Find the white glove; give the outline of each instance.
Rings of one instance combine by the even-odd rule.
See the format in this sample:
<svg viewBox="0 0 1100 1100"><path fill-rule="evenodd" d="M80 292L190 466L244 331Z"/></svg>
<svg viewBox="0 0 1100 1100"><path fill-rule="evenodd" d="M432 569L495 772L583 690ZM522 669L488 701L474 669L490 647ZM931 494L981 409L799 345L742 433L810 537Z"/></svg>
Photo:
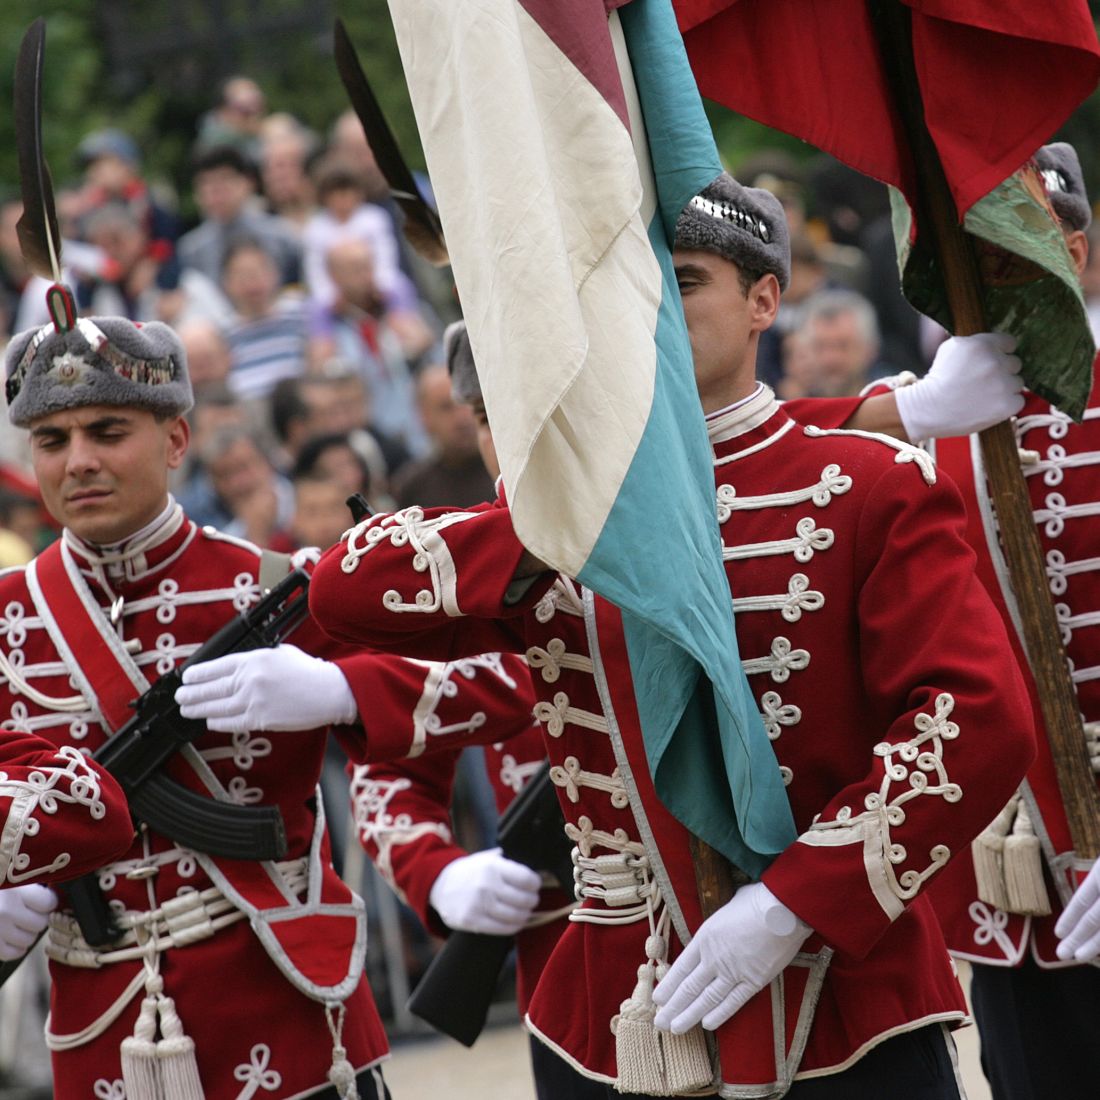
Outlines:
<svg viewBox="0 0 1100 1100"><path fill-rule="evenodd" d="M259 730L270 731L304 730L331 724L352 723L357 715L356 702L345 677L336 664L309 655L293 645L283 644L273 648L264 648L226 656L192 666L183 672L183 683L174 696L184 719L205 719L210 730L231 733Z"/></svg>
<svg viewBox="0 0 1100 1100"><path fill-rule="evenodd" d="M0 960L9 961L21 958L33 945L39 936L47 927L49 914L57 908L59 903L58 895L51 888L38 884L28 884L20 886L0 889Z"/></svg>
<svg viewBox="0 0 1100 1100"><path fill-rule="evenodd" d="M911 385L894 389L898 413L909 439L914 443L929 439L964 435L981 430L1016 415L1023 406L1021 362L1014 354L1016 338L1006 333L982 333L969 336L948 338L938 348L931 367L925 377Z"/></svg>
<svg viewBox="0 0 1100 1100"><path fill-rule="evenodd" d="M500 847L480 851L453 861L440 872L430 890L429 901L443 922L451 929L502 936L513 935L522 928L538 902L542 876L533 870L503 856Z"/></svg>
<svg viewBox="0 0 1100 1100"><path fill-rule="evenodd" d="M660 1008L654 1020L655 1027L681 1035L701 1021L704 1028L714 1031L779 974L792 961L812 929L780 902L762 882L740 887L733 899L704 921L687 947L654 989L653 1000Z"/></svg>
<svg viewBox="0 0 1100 1100"><path fill-rule="evenodd" d="M1055 933L1062 941L1057 948L1057 954L1060 959L1087 962L1100 956L1100 860L1092 867L1056 923Z"/></svg>

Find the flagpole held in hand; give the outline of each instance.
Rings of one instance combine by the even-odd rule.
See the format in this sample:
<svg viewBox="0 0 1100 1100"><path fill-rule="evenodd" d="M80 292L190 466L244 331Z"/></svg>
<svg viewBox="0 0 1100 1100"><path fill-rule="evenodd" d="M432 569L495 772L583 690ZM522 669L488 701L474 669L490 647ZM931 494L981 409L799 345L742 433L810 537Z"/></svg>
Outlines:
<svg viewBox="0 0 1100 1100"><path fill-rule="evenodd" d="M1011 423L1006 420L979 433L990 491L1014 594L1019 607L1024 640L1050 742L1052 756L1075 850L1080 859L1100 857L1100 806L1077 700L1052 603L1026 484L1020 466L1017 441ZM972 236L961 226L939 155L926 126L914 59L910 9L898 0L868 0L884 66L891 79L897 110L912 151L918 186L917 222L933 242L958 336L986 331L981 276Z"/></svg>

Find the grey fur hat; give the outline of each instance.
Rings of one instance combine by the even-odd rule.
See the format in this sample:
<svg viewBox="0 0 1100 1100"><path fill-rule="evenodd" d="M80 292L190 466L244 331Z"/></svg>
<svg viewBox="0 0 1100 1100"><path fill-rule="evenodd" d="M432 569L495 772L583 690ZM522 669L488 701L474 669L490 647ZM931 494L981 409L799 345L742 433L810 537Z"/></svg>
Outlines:
<svg viewBox="0 0 1100 1100"><path fill-rule="evenodd" d="M1058 142L1045 145L1034 155L1054 210L1061 221L1075 230L1086 230L1090 224L1092 214L1085 187L1082 170L1076 150L1069 143Z"/></svg>
<svg viewBox="0 0 1100 1100"><path fill-rule="evenodd" d="M443 334L443 345L447 367L451 377L452 391L456 400L465 404L472 404L483 397L474 361L472 350L465 322L460 320L448 325Z"/></svg>
<svg viewBox="0 0 1100 1100"><path fill-rule="evenodd" d="M182 415L194 405L183 345L171 327L157 321L139 325L120 317L80 318L68 332L59 332L52 323L14 336L6 352L6 394L11 422L20 428L57 411L91 405L139 407L164 416Z"/></svg>
<svg viewBox="0 0 1100 1100"><path fill-rule="evenodd" d="M675 248L711 252L745 270L775 274L782 291L787 288L790 276L790 249L788 228L782 204L771 192L762 189L744 187L727 173L723 174L691 200L681 213L677 221Z"/></svg>

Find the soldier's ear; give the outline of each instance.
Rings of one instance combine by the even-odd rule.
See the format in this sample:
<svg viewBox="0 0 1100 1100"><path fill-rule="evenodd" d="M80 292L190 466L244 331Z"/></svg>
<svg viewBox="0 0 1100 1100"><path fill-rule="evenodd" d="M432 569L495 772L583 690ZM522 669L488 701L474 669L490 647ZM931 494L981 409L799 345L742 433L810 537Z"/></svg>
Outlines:
<svg viewBox="0 0 1100 1100"><path fill-rule="evenodd" d="M167 461L169 469L177 469L181 466L188 449L190 440L190 425L184 416L178 416L167 422Z"/></svg>
<svg viewBox="0 0 1100 1100"><path fill-rule="evenodd" d="M1089 246L1086 232L1079 230L1072 230L1064 234L1066 244L1074 263L1077 275L1081 277L1088 262Z"/></svg>
<svg viewBox="0 0 1100 1100"><path fill-rule="evenodd" d="M779 306L781 293L778 280L774 274L769 273L762 276L750 289L748 298L753 331L761 332L769 328L776 318Z"/></svg>

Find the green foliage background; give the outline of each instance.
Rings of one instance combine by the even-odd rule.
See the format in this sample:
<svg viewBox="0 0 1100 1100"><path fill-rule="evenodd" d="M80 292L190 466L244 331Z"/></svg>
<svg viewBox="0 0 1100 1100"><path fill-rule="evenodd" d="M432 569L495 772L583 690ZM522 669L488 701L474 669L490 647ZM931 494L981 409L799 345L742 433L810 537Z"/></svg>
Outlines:
<svg viewBox="0 0 1100 1100"><path fill-rule="evenodd" d="M347 102L332 60L332 21L337 14L345 21L363 64L410 164L422 168L423 160L385 0L5 0L0 5L0 104L11 103L11 76L22 33L38 14L47 18L47 51L45 73L45 144L55 180L62 185L74 175L73 151L84 134L106 125L117 126L131 133L143 151L147 176L176 190L188 214L187 157L199 117L214 103L220 81L238 72L254 77L265 90L272 110L291 112L322 134ZM720 149L732 169L761 149L780 147L802 160L816 155L811 147L716 106L707 105ZM1057 136L1073 142L1080 153L1090 192L1100 196L1100 94L1092 95ZM0 193L18 189L11 110L0 110ZM1090 0L1092 11L1100 16L1100 0Z"/></svg>
<svg viewBox="0 0 1100 1100"><path fill-rule="evenodd" d="M188 155L200 116L216 102L219 84L228 76L245 73L262 85L272 111L288 111L322 134L348 103L332 59L332 26L337 14L344 20L364 67L411 164L420 166L423 160L385 0L357 0L345 3L322 0L5 0L0 5L0 104L11 104L12 74L22 35L36 16L45 16L47 28L44 85L46 154L58 186L74 177L73 152L83 135L105 126L119 127L134 136L143 152L146 175L177 190L187 213ZM11 109L0 109L0 191L17 192L18 180Z"/></svg>

